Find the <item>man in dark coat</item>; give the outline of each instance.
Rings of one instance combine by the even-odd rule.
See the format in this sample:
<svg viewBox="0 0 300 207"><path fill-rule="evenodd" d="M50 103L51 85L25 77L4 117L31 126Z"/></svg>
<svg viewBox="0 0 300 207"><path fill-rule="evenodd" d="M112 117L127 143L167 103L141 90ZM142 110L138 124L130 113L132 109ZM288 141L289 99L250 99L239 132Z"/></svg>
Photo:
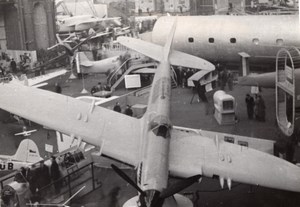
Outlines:
<svg viewBox="0 0 300 207"><path fill-rule="evenodd" d="M261 95L258 95L258 107L257 105L258 109L259 121L265 122L265 104L264 100Z"/></svg>
<svg viewBox="0 0 300 207"><path fill-rule="evenodd" d="M58 193L60 192L60 185L61 187L60 183L62 182L59 181L60 175L59 167L54 156L52 156L51 161L52 159L52 163L50 169L52 182L54 183L55 192Z"/></svg>
<svg viewBox="0 0 300 207"><path fill-rule="evenodd" d="M61 92L62 94L62 89L60 85L57 83L55 85L55 92L60 94Z"/></svg>
<svg viewBox="0 0 300 207"><path fill-rule="evenodd" d="M133 116L133 112L130 105L127 105L124 113L129 116Z"/></svg>
<svg viewBox="0 0 300 207"><path fill-rule="evenodd" d="M254 107L255 103L254 102L254 98L248 94L247 93L245 100L247 108L248 119L253 119Z"/></svg>
<svg viewBox="0 0 300 207"><path fill-rule="evenodd" d="M37 185L38 183L38 188L40 189L48 185L49 183L50 185L50 176L49 169L44 163L44 161L41 161L40 164L40 168L38 170L38 175L37 179L38 179Z"/></svg>
<svg viewBox="0 0 300 207"><path fill-rule="evenodd" d="M116 102L116 103L113 109L114 111L122 113L121 112L121 108L119 102Z"/></svg>
<svg viewBox="0 0 300 207"><path fill-rule="evenodd" d="M10 63L10 66L13 73L15 73L17 68L16 62L15 62L13 58L12 59Z"/></svg>

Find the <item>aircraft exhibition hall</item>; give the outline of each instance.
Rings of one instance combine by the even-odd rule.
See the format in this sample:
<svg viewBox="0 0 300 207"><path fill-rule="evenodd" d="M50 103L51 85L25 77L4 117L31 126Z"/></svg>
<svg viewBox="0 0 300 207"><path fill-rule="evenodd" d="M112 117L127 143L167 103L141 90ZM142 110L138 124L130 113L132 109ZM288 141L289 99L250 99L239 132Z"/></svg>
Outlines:
<svg viewBox="0 0 300 207"><path fill-rule="evenodd" d="M77 207L229 207L300 207L300 24L298 0L0 0L0 207L50 206Z"/></svg>

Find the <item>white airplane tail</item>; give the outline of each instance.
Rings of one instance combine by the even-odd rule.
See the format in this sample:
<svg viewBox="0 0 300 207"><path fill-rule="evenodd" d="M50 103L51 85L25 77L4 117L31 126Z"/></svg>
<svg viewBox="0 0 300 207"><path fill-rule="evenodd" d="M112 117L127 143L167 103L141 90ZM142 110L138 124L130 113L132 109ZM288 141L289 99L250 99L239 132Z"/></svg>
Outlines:
<svg viewBox="0 0 300 207"><path fill-rule="evenodd" d="M26 139L22 140L15 154L15 155L12 156L12 159L15 160L23 162L36 163L42 160L42 159L40 156L38 148L34 141L33 141L29 139Z"/></svg>

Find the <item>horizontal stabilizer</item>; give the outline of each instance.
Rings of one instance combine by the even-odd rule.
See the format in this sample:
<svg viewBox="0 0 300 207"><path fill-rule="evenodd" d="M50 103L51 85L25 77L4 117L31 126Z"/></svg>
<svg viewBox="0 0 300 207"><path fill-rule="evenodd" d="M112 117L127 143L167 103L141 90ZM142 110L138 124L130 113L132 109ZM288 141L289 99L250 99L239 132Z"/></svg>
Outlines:
<svg viewBox="0 0 300 207"><path fill-rule="evenodd" d="M163 56L163 47L159 45L144 41L143 40L126 37L119 37L118 40L119 43L129 48L147 56L157 61L161 61ZM176 50L172 50L169 55L169 60L171 65L181 66L183 67L199 69L204 70L213 71L215 68L215 66L209 62L205 60Z"/></svg>

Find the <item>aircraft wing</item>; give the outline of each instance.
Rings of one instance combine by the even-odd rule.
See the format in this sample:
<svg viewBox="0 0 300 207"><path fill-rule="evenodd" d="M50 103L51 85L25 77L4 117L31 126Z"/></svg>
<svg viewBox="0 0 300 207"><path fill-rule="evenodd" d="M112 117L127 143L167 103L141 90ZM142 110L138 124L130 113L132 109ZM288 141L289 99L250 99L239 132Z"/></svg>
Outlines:
<svg viewBox="0 0 300 207"><path fill-rule="evenodd" d="M63 70L59 70L39 76L33 78L29 78L28 81L28 86L34 86L39 85L39 87L45 86L43 85L45 84L41 84L41 83L57 77L63 75L68 71L64 69Z"/></svg>
<svg viewBox="0 0 300 207"><path fill-rule="evenodd" d="M97 34L90 39L94 39L104 36L111 34L111 32L103 32L101 33L95 33Z"/></svg>
<svg viewBox="0 0 300 207"><path fill-rule="evenodd" d="M149 73L154 74L156 72L156 68L143 68L136 70L131 73L140 73L143 74L141 73L148 74Z"/></svg>
<svg viewBox="0 0 300 207"><path fill-rule="evenodd" d="M300 192L300 168L293 164L269 154L247 147L234 144L200 135L189 131L174 129L173 128L171 136L169 158L169 168L170 172L173 176L184 177L200 174L207 177L217 176L222 179L228 180L231 186L231 181L263 186L273 188Z"/></svg>
<svg viewBox="0 0 300 207"><path fill-rule="evenodd" d="M107 109L90 104L74 98L51 92L18 84L6 83L8 84L0 84L0 92L1 96L0 103L0 108L22 117L73 137L81 138L88 143L101 147L102 154L135 166L139 161L139 155L141 132L141 120Z"/></svg>
<svg viewBox="0 0 300 207"><path fill-rule="evenodd" d="M120 18L121 17L113 17L111 18L91 18L86 20L74 22L67 24L67 26L76 26L74 27L78 26L87 25L95 23L96 24L102 24L100 23L111 24L109 23L114 24L119 26L121 25Z"/></svg>
<svg viewBox="0 0 300 207"><path fill-rule="evenodd" d="M201 70L203 71L199 71L192 75L188 80L194 81L198 81L204 77L204 76L210 72L211 71L205 71Z"/></svg>
<svg viewBox="0 0 300 207"><path fill-rule="evenodd" d="M127 37L118 37L118 42L123 45L127 47L143 54L155 60L160 61L161 61L163 48L162 46L141 40ZM174 65L198 69L212 71L215 69L215 66L209 62L205 60L176 50L172 50L169 55L169 60L171 65Z"/></svg>

